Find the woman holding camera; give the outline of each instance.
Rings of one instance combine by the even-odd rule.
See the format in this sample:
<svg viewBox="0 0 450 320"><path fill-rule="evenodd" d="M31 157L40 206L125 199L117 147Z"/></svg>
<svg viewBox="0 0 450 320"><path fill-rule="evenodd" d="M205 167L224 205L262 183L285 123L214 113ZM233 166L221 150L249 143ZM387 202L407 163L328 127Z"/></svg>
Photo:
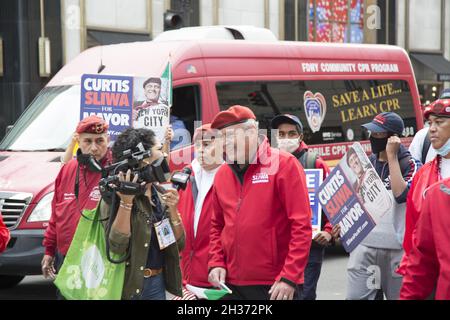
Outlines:
<svg viewBox="0 0 450 320"><path fill-rule="evenodd" d="M126 268L122 299L159 300L166 300L165 291L178 296L182 296L182 282L179 257L179 251L183 249L185 240L185 235L182 222L177 207L179 198L178 193L174 188L161 193L162 188L157 186L155 182L148 178L158 170L163 170L166 176L168 171L160 168L168 168L161 146L152 130L145 129L128 129L119 135L112 148L113 159L115 163L122 161L128 157L125 151L130 150L134 153L140 142L145 149L151 151L149 156L141 160L132 168L118 174L119 182L136 187L145 185L145 191L134 194L120 190L120 186L112 185L113 192L103 194L99 209L101 218L111 217L104 222L109 253L126 257ZM146 178L142 179L137 173L133 174L137 170L145 172ZM118 170L123 170L122 165Z"/></svg>

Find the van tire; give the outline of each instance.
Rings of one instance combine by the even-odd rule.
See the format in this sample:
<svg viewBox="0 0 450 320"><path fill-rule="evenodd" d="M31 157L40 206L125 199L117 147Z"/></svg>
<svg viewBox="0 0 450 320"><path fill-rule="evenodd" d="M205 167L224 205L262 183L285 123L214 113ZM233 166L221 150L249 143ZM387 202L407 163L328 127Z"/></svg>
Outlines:
<svg viewBox="0 0 450 320"><path fill-rule="evenodd" d="M24 276L14 276L0 275L0 289L6 289L11 288L15 286L21 282L24 278Z"/></svg>

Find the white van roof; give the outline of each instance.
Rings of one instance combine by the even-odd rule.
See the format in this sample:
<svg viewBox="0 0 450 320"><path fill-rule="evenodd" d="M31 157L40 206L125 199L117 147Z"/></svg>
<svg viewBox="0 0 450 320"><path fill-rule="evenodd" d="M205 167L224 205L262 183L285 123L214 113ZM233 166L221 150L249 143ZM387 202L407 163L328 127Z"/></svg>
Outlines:
<svg viewBox="0 0 450 320"><path fill-rule="evenodd" d="M267 41L273 42L274 41L279 41L270 29L256 27L252 26L240 25L235 26L231 25L224 25L220 26L211 26L189 27L163 32L153 40L156 41L171 41L175 40L179 41L184 40L215 39L230 40L237 40L260 41L260 42Z"/></svg>

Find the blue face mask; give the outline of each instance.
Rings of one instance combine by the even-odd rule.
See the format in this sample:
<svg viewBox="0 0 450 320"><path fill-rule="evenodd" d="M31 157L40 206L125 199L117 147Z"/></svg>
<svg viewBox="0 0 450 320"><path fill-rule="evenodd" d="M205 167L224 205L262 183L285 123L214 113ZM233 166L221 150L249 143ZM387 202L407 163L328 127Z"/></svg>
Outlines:
<svg viewBox="0 0 450 320"><path fill-rule="evenodd" d="M437 154L443 157L447 156L450 152L450 139L448 139L446 143L440 148L435 150Z"/></svg>

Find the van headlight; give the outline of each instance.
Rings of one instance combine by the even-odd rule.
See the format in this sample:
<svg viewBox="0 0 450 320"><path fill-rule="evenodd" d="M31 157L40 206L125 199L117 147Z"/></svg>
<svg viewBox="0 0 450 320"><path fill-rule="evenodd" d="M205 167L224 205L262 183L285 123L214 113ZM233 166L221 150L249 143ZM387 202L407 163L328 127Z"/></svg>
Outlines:
<svg viewBox="0 0 450 320"><path fill-rule="evenodd" d="M36 206L31 214L28 219L27 222L38 222L49 221L51 216L52 209L51 204L53 199L54 193L55 192L50 192L50 193L44 196L39 202Z"/></svg>

